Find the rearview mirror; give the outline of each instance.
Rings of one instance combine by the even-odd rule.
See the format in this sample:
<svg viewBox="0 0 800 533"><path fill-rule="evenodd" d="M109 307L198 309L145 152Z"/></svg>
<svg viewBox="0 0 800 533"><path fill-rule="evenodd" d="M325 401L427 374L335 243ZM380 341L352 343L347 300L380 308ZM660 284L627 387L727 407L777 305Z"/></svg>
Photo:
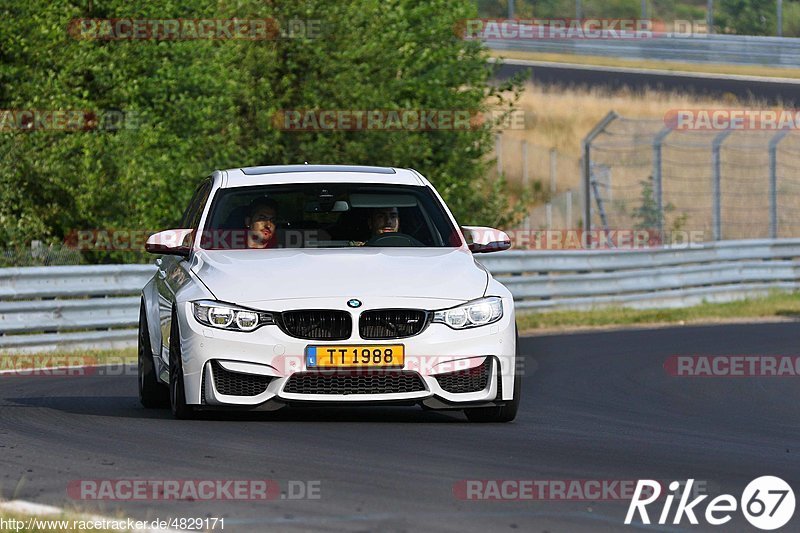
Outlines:
<svg viewBox="0 0 800 533"><path fill-rule="evenodd" d="M147 240L145 244L145 250L150 253L164 255L173 255L185 257L190 255L192 247L192 229L170 229L153 234Z"/></svg>
<svg viewBox="0 0 800 533"><path fill-rule="evenodd" d="M505 232L492 228L487 227L463 226L461 228L469 248L472 253L487 253L506 250L511 247L511 242L510 238Z"/></svg>

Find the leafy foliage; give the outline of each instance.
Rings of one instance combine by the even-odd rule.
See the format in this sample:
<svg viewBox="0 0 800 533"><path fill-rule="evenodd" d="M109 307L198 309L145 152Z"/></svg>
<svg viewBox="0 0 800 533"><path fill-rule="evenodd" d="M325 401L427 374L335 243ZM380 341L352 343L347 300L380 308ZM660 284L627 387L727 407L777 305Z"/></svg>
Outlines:
<svg viewBox="0 0 800 533"><path fill-rule="evenodd" d="M465 131L358 131L302 132L282 131L273 125L272 116L280 110L436 109L486 112L491 104L506 109L511 102L502 94L515 85L491 86L491 71L480 43L461 40L455 30L460 20L476 16L474 5L456 0L353 0L346 2L303 0L297 2L189 0L134 4L123 0L92 2L30 0L0 6L0 109L116 111L126 114L121 127L81 131L0 131L0 248L21 246L33 239L57 243L77 229L102 228L156 230L175 225L198 180L217 168L304 162L412 166L430 178L461 221L476 224L509 224L520 213L511 206L502 181L488 179L492 138L492 124ZM111 41L74 39L66 30L74 18L200 19L229 17L317 21L322 34L264 41L218 40L158 41L154 40ZM94 256L93 261L127 261L136 255L119 253Z"/></svg>
<svg viewBox="0 0 800 533"><path fill-rule="evenodd" d="M720 0L718 12L715 16L715 25L719 27L721 31L745 35L776 35L776 4L774 0Z"/></svg>

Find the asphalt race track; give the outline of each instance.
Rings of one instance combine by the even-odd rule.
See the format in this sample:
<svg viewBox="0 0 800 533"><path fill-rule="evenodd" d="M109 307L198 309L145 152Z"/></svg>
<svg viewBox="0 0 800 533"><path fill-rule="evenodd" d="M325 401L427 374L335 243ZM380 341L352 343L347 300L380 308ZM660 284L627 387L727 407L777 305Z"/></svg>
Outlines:
<svg viewBox="0 0 800 533"><path fill-rule="evenodd" d="M721 527L701 526L623 526L628 501L468 501L454 497L453 486L463 480L510 479L569 480L699 479L712 494L726 492L738 498L749 480L769 474L781 477L798 491L800 480L800 378L680 378L667 375L662 365L669 355L798 355L800 325L788 323L673 328L544 336L523 339L526 375L521 413L513 425L469 424L461 413L441 414L416 408L294 409L271 413L236 415L212 414L199 421L175 421L166 410L144 410L136 400L136 375L61 377L0 377L0 496L141 519L199 516L225 517L225 531L303 530L352 531L566 531L677 530L755 531L737 510L733 522ZM85 501L68 498L66 488L70 480L123 478L176 479L275 479L285 489L290 481L319 481L320 499L253 501ZM785 530L798 530L798 512ZM652 519L660 515L661 506L652 510Z"/></svg>
<svg viewBox="0 0 800 533"><path fill-rule="evenodd" d="M694 95L716 98L724 98L734 94L738 98L763 100L773 105L782 105L788 107L800 105L800 81L792 79L698 73L571 64L508 59L504 59L503 63L497 70L496 75L497 79L504 80L523 72L535 83L569 87L574 86L601 87L613 90L628 88L638 91L649 89L665 91L677 91Z"/></svg>

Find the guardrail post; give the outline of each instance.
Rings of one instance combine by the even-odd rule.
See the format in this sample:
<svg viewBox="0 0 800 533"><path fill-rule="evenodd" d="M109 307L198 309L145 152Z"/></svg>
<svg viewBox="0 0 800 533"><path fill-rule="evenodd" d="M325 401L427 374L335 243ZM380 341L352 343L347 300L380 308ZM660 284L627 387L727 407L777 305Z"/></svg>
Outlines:
<svg viewBox="0 0 800 533"><path fill-rule="evenodd" d="M584 139L582 143L583 151L583 177L584 199L584 216L583 229L587 232L586 237L586 245L591 246L591 229L592 225L591 218L591 200L592 196L591 179L591 145L594 140L608 125L620 116L615 112L611 110L589 133Z"/></svg>
<svg viewBox="0 0 800 533"><path fill-rule="evenodd" d="M663 229L664 220L663 213L662 156L662 145L664 140L672 131L670 127L665 127L654 137L653 144L653 169L654 199L656 203L657 211L657 229L661 238L663 239Z"/></svg>
<svg viewBox="0 0 800 533"><path fill-rule="evenodd" d="M783 130L774 135L769 142L770 193L770 238L776 239L778 234L777 179L777 149L778 145L781 141L789 132L788 130Z"/></svg>
<svg viewBox="0 0 800 533"><path fill-rule="evenodd" d="M555 148L551 148L549 153L550 159L550 189L551 193L555 193L557 190L557 151Z"/></svg>
<svg viewBox="0 0 800 533"><path fill-rule="evenodd" d="M713 206L712 211L713 239L716 241L721 240L722 236L721 225L721 164L720 153L722 144L727 137L732 133L731 129L718 134L713 140L712 145L712 197Z"/></svg>

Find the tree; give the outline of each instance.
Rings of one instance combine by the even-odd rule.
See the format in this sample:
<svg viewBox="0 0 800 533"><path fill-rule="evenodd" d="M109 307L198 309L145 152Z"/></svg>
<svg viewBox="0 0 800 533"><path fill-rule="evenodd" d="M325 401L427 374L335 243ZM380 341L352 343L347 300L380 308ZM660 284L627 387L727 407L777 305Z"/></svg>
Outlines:
<svg viewBox="0 0 800 533"><path fill-rule="evenodd" d="M776 4L774 0L720 0L718 12L715 16L715 23L722 32L730 32L742 35L776 35Z"/></svg>

